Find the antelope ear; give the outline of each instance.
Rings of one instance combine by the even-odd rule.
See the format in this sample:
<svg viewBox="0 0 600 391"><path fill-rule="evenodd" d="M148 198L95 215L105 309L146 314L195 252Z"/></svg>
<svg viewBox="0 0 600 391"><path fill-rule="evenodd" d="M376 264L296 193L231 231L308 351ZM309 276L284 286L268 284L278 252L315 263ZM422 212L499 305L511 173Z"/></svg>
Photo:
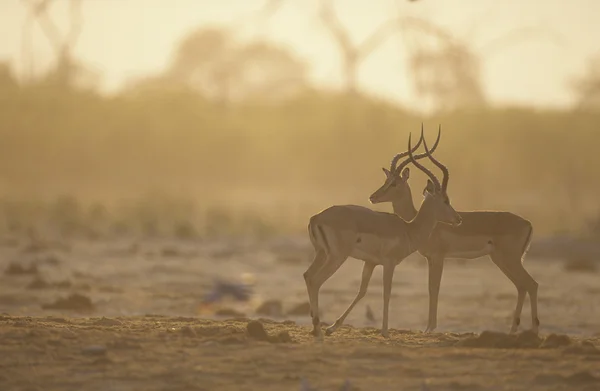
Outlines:
<svg viewBox="0 0 600 391"><path fill-rule="evenodd" d="M389 178L391 174L391 172L387 169L383 167L382 168L382 169L384 173L386 176L386 178Z"/></svg>
<svg viewBox="0 0 600 391"><path fill-rule="evenodd" d="M407 181L409 179L410 175L410 171L409 167L407 167L402 171L401 175L401 179L404 181Z"/></svg>
<svg viewBox="0 0 600 391"><path fill-rule="evenodd" d="M423 191L423 194L425 197L426 193L433 194L431 195L435 194L435 186L431 180L429 178L427 181L427 184Z"/></svg>

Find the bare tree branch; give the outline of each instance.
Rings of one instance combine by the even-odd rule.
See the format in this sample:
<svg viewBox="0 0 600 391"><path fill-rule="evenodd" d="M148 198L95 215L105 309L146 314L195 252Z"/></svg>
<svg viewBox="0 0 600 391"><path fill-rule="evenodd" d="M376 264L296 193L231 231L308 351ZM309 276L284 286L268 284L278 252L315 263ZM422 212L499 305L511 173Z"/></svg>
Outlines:
<svg viewBox="0 0 600 391"><path fill-rule="evenodd" d="M390 20L381 25L370 35L363 41L357 49L359 58L365 58L372 54L372 52L385 42L386 40L390 38L393 33L399 32L401 28L401 24L399 19L393 19L395 20Z"/></svg>
<svg viewBox="0 0 600 391"><path fill-rule="evenodd" d="M356 89L356 83L359 65L379 46L394 33L401 30L398 25L398 20L391 20L386 22L381 25L360 44L354 44L351 39L347 31L342 25L334 11L333 7L332 0L320 0L321 5L319 15L322 22L329 31L337 45L342 57L345 80L345 86L344 87L347 92L354 92Z"/></svg>
<svg viewBox="0 0 600 391"><path fill-rule="evenodd" d="M33 14L37 20L39 25L47 39L57 55L61 53L63 44L60 31L54 23L49 17L47 13L47 10L50 4L54 0L41 0L36 3L34 3Z"/></svg>
<svg viewBox="0 0 600 391"><path fill-rule="evenodd" d="M70 0L70 18L71 24L70 29L67 35L67 38L64 42L64 46L67 46L70 51L74 49L81 35L83 27L82 0Z"/></svg>
<svg viewBox="0 0 600 391"><path fill-rule="evenodd" d="M322 22L329 30L344 56L349 57L355 56L356 49L347 32L342 26L334 11L331 0L321 0L321 6L319 14Z"/></svg>
<svg viewBox="0 0 600 391"><path fill-rule="evenodd" d="M30 80L33 76L34 70L34 60L32 38L32 30L33 26L34 18L33 12L28 12L25 17L25 19L22 27L21 44L21 57L23 64L24 71L26 80Z"/></svg>
<svg viewBox="0 0 600 391"><path fill-rule="evenodd" d="M37 20L38 23L47 40L55 52L56 62L54 71L60 83L70 83L73 76L75 65L71 55L82 32L83 20L83 16L81 10L82 0L70 0L69 5L70 25L67 33L63 35L48 14L48 8L55 0L21 0L24 6L28 7L30 12L24 26L23 49L25 53L26 40L31 40L29 36L33 20Z"/></svg>
<svg viewBox="0 0 600 391"><path fill-rule="evenodd" d="M259 19L267 19L274 15L282 6L285 0L266 0L264 5L261 8L259 12Z"/></svg>
<svg viewBox="0 0 600 391"><path fill-rule="evenodd" d="M549 39L549 41L559 47L565 47L565 40L563 36L550 29L542 27L529 26L513 30L502 36L494 39L486 44L477 51L487 58L504 48L515 43L522 43L529 39L537 39L542 38Z"/></svg>

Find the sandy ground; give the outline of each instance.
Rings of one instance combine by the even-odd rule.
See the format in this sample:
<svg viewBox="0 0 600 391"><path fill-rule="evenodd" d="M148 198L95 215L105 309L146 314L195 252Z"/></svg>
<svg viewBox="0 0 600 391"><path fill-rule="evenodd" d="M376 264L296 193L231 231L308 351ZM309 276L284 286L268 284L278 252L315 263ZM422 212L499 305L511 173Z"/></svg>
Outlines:
<svg viewBox="0 0 600 391"><path fill-rule="evenodd" d="M517 291L488 259L446 262L442 284L437 333L421 334L427 322L427 277L425 260L413 255L396 269L391 306L391 339L385 340L379 334L381 314L381 270L376 270L369 292L347 319L347 325L320 343L308 335L310 321L305 311L287 313L307 300L302 274L311 260L311 251L304 238L284 238L262 242L247 240L225 240L205 242L143 241L50 242L36 243L5 237L0 252L0 376L0 390L300 390L305 380L318 390L338 390L347 379L351 390L600 390L600 274L592 271L565 272L562 261L528 258L525 266L540 284L539 305L541 328L539 339L526 332L512 338L498 332L508 331ZM243 273L251 273L256 277L255 297L249 304L223 303L238 315L221 316L199 312L198 305L216 277L236 279ZM358 290L361 263L351 259L321 289L322 320L330 324L346 308ZM282 308L258 315L257 308L264 300L275 300ZM521 319L524 330L531 326L527 301ZM271 337L261 336L251 319L258 319ZM365 315L365 308L370 305L377 320L369 321ZM61 305L60 299L78 297Z"/></svg>

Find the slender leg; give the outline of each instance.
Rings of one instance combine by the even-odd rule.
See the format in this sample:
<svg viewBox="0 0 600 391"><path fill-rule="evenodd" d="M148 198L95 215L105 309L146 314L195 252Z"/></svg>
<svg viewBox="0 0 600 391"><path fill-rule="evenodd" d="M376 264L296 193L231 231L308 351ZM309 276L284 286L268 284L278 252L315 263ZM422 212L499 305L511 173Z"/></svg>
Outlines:
<svg viewBox="0 0 600 391"><path fill-rule="evenodd" d="M517 295L518 293L517 302L513 316L513 320L510 331L511 334L516 332L520 324L520 319L525 298L527 292L521 285L517 285Z"/></svg>
<svg viewBox="0 0 600 391"><path fill-rule="evenodd" d="M320 326L319 309L319 291L324 282L328 280L339 268L344 263L348 256L340 256L328 255L324 264L313 276L310 286L311 293L308 297L312 296L313 302L311 306L313 329L310 333L319 339L323 338Z"/></svg>
<svg viewBox="0 0 600 391"><path fill-rule="evenodd" d="M529 291L532 322L532 331L537 334L539 331L540 322L538 316L537 300L537 296L538 288L539 284L530 276L531 280L533 280Z"/></svg>
<svg viewBox="0 0 600 391"><path fill-rule="evenodd" d="M307 291L309 297L310 311L310 316L313 317L313 302L314 300L311 294L311 288L312 280L314 275L324 264L326 260L326 256L325 252L321 249L316 249L316 253L313 261L309 267L303 275L305 280Z"/></svg>
<svg viewBox="0 0 600 391"><path fill-rule="evenodd" d="M365 262L363 268L360 286L358 293L352 302L342 315L335 321L335 323L326 329L326 335L330 335L338 329L343 323L345 319L354 307L365 295L373 272L376 265L375 263Z"/></svg>
<svg viewBox="0 0 600 391"><path fill-rule="evenodd" d="M429 305L428 324L425 332L433 332L437 326L437 317L439 294L444 263L444 255L436 255L428 257L427 256L429 277Z"/></svg>
<svg viewBox="0 0 600 391"><path fill-rule="evenodd" d="M517 280L524 290L526 290L530 297L530 302L532 322L532 331L537 334L539 331L539 324L540 324L538 316L537 299L538 284L524 268L520 258L516 257L510 260L513 261L509 264L511 273ZM525 295L523 294L522 300L518 302L517 307L518 315L520 316Z"/></svg>
<svg viewBox="0 0 600 391"><path fill-rule="evenodd" d="M381 334L386 338L389 338L388 325L389 303L391 294L392 283L395 265L391 261L386 261L383 266L383 317Z"/></svg>
<svg viewBox="0 0 600 391"><path fill-rule="evenodd" d="M526 290L524 285L520 281L514 274L513 270L511 270L506 262L506 257L501 254L498 250L497 250L490 254L492 260L498 267L509 279L515 286L518 294L516 307L513 315L513 319L512 324L510 329L510 333L515 333L520 325L520 318L525 297Z"/></svg>

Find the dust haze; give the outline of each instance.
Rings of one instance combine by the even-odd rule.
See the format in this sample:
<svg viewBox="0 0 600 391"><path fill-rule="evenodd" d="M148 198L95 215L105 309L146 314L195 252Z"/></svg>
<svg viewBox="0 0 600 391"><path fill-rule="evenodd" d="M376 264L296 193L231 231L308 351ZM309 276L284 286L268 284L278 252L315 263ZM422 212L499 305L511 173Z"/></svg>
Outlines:
<svg viewBox="0 0 600 391"><path fill-rule="evenodd" d="M133 363L111 374L111 382L130 375L130 389L233 389L283 389L295 389L308 378L322 389L337 389L347 378L358 389L383 389L391 380L411 390L482 389L509 384L516 389L541 389L552 383L559 389L589 389L600 384L600 374L590 362L598 358L598 243L600 232L600 48L594 39L600 30L592 15L600 14L598 3L584 0L554 4L460 0L380 1L340 0L189 1L6 0L0 6L0 222L1 237L0 330L9 343L5 355L24 362L45 349L55 349L54 357L67 357L75 347L91 365L111 366L137 359L147 350L154 381L146 379ZM442 137L434 155L450 169L448 193L455 210L503 210L517 214L532 222L534 236L525 266L540 284L541 336L516 337L477 333L487 330L508 331L516 293L512 284L487 260L449 260L441 290L437 335L426 339L428 297L426 263L420 255L413 255L396 271L390 319L392 343L377 335L382 308L380 283L375 283L327 348L311 339L304 272L314 257L307 233L309 217L334 204L355 204L391 213L391 203L371 204L368 197L384 183L393 155L406 150L409 133L417 140L422 126L431 146L441 125ZM258 297L241 309L231 304L220 314L200 312L198 305L215 278L234 279L252 273ZM345 309L358 290L361 265L349 262L321 289L323 318L329 324ZM60 365L45 355L34 384L71 390L95 379L74 377L66 388L58 381L78 364ZM431 357L445 362L452 355L480 375L462 379L453 365L425 368ZM219 358L213 364L196 356L180 368L171 368L174 355L194 356L199 345ZM409 178L415 205L420 205L427 177L414 167ZM28 383L26 366L11 369L0 381L18 389ZM244 319L263 317L269 337L254 337ZM315 359L335 366L341 356L357 359L329 376ZM288 349L290 341L301 344L286 357L281 351L261 361L268 349ZM478 353L499 365L500 376L479 362ZM412 359L416 362L391 375L382 370ZM247 350L230 366L225 358L242 345ZM375 370L356 378L360 359ZM277 309L256 312L257 305L272 300ZM575 357L569 368L559 365L563 353ZM65 296L84 307L60 307ZM429 347L396 354L390 349ZM104 346L100 353L85 351L86 346ZM365 319L365 304L378 321ZM282 364L277 375L264 369ZM420 162L438 174L430 160ZM179 383L168 382L177 371ZM517 371L513 359L523 363Z"/></svg>

